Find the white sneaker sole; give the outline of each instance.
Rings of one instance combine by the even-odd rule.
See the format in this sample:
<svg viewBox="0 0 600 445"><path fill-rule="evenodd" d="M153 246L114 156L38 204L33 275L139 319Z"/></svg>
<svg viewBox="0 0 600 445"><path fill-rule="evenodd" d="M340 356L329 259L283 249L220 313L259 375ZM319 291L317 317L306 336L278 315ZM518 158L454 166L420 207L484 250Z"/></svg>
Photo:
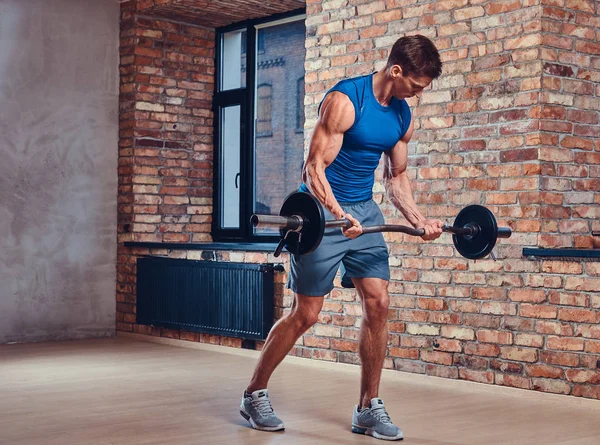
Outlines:
<svg viewBox="0 0 600 445"><path fill-rule="evenodd" d="M282 423L274 427L268 427L257 425L255 422L248 413L246 413L244 409L240 407L240 413L251 425L254 429L264 431L268 431L270 432L282 430L284 429L284 424Z"/></svg>
<svg viewBox="0 0 600 445"><path fill-rule="evenodd" d="M375 438L383 440L394 441L403 440L403 433L399 432L396 436L388 436L382 435L370 428L361 427L352 423L352 432L358 434L369 435Z"/></svg>

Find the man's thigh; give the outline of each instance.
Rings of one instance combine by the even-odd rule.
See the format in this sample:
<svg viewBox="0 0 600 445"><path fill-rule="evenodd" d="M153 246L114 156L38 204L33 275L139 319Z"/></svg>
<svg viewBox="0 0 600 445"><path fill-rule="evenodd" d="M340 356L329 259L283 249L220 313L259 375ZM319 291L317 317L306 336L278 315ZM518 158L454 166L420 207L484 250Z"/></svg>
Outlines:
<svg viewBox="0 0 600 445"><path fill-rule="evenodd" d="M348 251L344 257L342 267L342 285L345 287L354 287L351 281L352 278L377 278L389 281L390 277L389 264L389 251L381 232L362 235L350 242L348 247ZM359 208L355 209L357 217L363 226L368 226L381 225L385 223L384 218L378 205L373 201L369 201Z"/></svg>
<svg viewBox="0 0 600 445"><path fill-rule="evenodd" d="M287 287L296 293L309 296L322 296L328 294L334 287L334 280L342 259L347 252L350 239L346 238L342 233L340 228L331 228L325 230L325 234L319 246L311 253L299 256L295 255L291 255L290 260L290 271L288 278ZM326 219L332 219L331 215L326 212Z"/></svg>

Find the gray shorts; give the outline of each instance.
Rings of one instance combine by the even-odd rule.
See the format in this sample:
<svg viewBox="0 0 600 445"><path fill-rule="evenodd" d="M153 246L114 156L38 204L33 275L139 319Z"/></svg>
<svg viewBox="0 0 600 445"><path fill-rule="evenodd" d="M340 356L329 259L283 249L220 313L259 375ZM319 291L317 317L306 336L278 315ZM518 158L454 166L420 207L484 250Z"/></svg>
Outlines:
<svg viewBox="0 0 600 445"><path fill-rule="evenodd" d="M309 296L323 296L329 293L334 287L334 279L341 263L342 287L354 287L350 278L379 278L389 281L390 276L387 245L381 233L364 234L354 239L350 239L344 236L340 228L326 229L322 241L315 251L301 256L291 255L290 268L287 285L293 292ZM373 200L356 203L339 203L344 211L352 215L364 226L380 225L384 223L384 218L379 207ZM328 211L324 210L326 220L335 219Z"/></svg>

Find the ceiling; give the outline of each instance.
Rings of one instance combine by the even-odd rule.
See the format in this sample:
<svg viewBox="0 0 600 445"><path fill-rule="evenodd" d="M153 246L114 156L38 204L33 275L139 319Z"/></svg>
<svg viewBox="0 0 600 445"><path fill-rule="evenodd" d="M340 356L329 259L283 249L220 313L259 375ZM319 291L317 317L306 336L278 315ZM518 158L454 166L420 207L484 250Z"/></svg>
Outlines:
<svg viewBox="0 0 600 445"><path fill-rule="evenodd" d="M255 19L304 8L306 4L304 0L143 0L138 2L138 12L140 13L207 27L215 28L250 19Z"/></svg>

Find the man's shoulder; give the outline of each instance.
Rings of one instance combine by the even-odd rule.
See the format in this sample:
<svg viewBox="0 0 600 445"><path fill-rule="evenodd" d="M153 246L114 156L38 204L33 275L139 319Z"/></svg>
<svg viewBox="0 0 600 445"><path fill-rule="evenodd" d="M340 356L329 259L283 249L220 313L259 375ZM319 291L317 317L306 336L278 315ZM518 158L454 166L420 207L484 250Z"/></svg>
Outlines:
<svg viewBox="0 0 600 445"><path fill-rule="evenodd" d="M328 92L339 92L349 97L352 102L359 100L364 96L368 82L368 74L363 76L358 76L346 78L341 80L334 85Z"/></svg>

